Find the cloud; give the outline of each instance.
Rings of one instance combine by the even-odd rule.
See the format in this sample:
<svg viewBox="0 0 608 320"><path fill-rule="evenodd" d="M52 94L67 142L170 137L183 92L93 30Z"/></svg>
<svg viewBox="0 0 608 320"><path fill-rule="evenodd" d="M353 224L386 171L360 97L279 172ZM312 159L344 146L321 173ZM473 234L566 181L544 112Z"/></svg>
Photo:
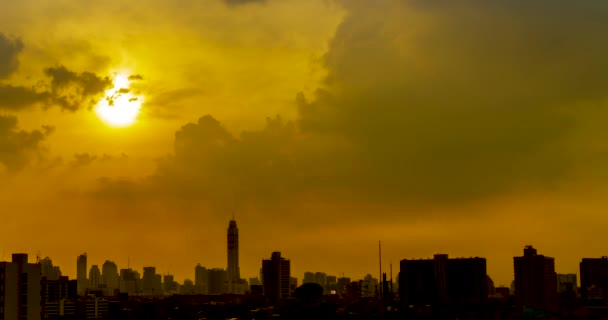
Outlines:
<svg viewBox="0 0 608 320"><path fill-rule="evenodd" d="M19 65L18 54L23 50L24 46L22 41L18 38L12 38L8 37L2 33L0 33L0 79L7 77L16 71Z"/></svg>
<svg viewBox="0 0 608 320"><path fill-rule="evenodd" d="M17 118L12 116L0 116L0 163L10 171L18 171L26 166L34 160L41 158L44 151L42 144L48 135L52 133L53 127L44 127L40 130L26 131L18 129L17 122Z"/></svg>
<svg viewBox="0 0 608 320"><path fill-rule="evenodd" d="M19 110L27 108L46 101L50 98L50 94L47 92L38 92L35 88L31 88L23 86L4 85L0 84L0 109L11 110Z"/></svg>
<svg viewBox="0 0 608 320"><path fill-rule="evenodd" d="M72 162L72 166L77 167L87 166L89 165L98 159L97 156L93 155L89 153L76 153L78 154L74 154L74 158ZM104 157L105 159L105 154Z"/></svg>
<svg viewBox="0 0 608 320"><path fill-rule="evenodd" d="M225 3L230 6L238 6L247 4L258 3L264 3L267 1L265 0L223 0L224 2Z"/></svg>
<svg viewBox="0 0 608 320"><path fill-rule="evenodd" d="M77 73L67 69L64 65L45 69L45 74L51 78L51 92L53 95L53 102L58 103L62 108L70 110L76 110L82 107L92 107L97 103L101 96L112 84L112 80L107 77L102 77L90 72Z"/></svg>
<svg viewBox="0 0 608 320"><path fill-rule="evenodd" d="M206 116L181 128L176 134L173 154L162 161L157 173L144 183L160 194L193 198L227 207L242 203L305 202L310 199L334 203L422 203L431 205L478 200L525 190L551 188L579 179L597 179L594 174L580 174L592 165L599 172L601 159L607 160L606 133L598 119L608 120L608 66L604 58L608 53L608 45L602 40L608 31L608 4L602 1L575 2L546 0L530 4L517 1L407 1L379 0L372 4L367 1L342 1L348 13L334 35L323 61L329 75L314 96L297 95L298 117L293 122L269 118L264 128L234 135L212 116Z"/></svg>

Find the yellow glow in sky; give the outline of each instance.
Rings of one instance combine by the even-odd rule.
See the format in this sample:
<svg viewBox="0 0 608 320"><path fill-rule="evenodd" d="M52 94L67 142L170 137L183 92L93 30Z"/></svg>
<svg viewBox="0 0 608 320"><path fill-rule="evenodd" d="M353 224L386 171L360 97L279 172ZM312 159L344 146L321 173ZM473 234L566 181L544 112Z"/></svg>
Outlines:
<svg viewBox="0 0 608 320"><path fill-rule="evenodd" d="M114 82L114 87L107 91L104 98L100 101L96 108L96 112L100 119L111 126L116 127L123 127L131 125L136 121L142 105L143 97L135 94L131 90L129 76L123 73L116 75Z"/></svg>

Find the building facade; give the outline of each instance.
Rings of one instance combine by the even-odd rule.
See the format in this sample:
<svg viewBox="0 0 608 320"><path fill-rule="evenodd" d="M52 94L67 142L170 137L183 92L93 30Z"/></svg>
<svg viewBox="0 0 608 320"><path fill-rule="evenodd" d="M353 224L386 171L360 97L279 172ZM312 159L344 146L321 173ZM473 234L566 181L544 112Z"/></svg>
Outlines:
<svg viewBox="0 0 608 320"><path fill-rule="evenodd" d="M277 304L281 299L288 298L290 294L290 261L282 257L280 252L273 252L270 259L262 260L263 286L264 294L268 299L271 304Z"/></svg>
<svg viewBox="0 0 608 320"><path fill-rule="evenodd" d="M86 292L88 286L87 271L87 254L85 253L83 254L78 256L77 259L77 280L78 286L77 290L79 295L84 295Z"/></svg>
<svg viewBox="0 0 608 320"><path fill-rule="evenodd" d="M588 302L591 300L603 300L608 298L608 257L605 256L600 258L583 258L580 264L581 297L584 302Z"/></svg>
<svg viewBox="0 0 608 320"><path fill-rule="evenodd" d="M553 258L537 254L537 250L530 246L526 246L524 250L524 255L520 257L514 257L514 271L515 275L514 286L514 294L517 302L527 307L535 308L548 311L556 311L558 307L557 282L557 276L555 270L555 263Z"/></svg>
<svg viewBox="0 0 608 320"><path fill-rule="evenodd" d="M482 258L465 258L449 259L447 255L439 254L432 259L416 260L402 260L400 264L399 283L399 292L402 303L406 305L451 305L455 306L476 305L485 303L488 297L487 288L487 281L486 260Z"/></svg>

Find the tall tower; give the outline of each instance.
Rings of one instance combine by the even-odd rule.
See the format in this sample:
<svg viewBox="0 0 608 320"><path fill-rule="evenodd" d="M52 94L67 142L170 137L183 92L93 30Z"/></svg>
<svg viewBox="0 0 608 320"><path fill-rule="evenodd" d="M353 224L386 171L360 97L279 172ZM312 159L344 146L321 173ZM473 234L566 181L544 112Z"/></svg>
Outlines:
<svg viewBox="0 0 608 320"><path fill-rule="evenodd" d="M229 224L227 232L227 279L229 286L229 290L232 294L234 291L234 285L238 284L240 279L239 261L238 236L238 230L237 226L236 221L233 217Z"/></svg>
<svg viewBox="0 0 608 320"><path fill-rule="evenodd" d="M77 293L80 295L84 295L88 286L87 273L87 254L85 253L83 254L78 256L77 261Z"/></svg>

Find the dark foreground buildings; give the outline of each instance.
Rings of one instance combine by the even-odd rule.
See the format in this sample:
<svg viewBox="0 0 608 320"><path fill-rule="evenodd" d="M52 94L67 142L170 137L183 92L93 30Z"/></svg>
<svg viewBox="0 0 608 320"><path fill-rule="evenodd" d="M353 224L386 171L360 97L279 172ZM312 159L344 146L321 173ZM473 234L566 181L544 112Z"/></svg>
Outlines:
<svg viewBox="0 0 608 320"><path fill-rule="evenodd" d="M486 302L488 295L486 286L487 282L486 260L482 258L467 258L449 259L447 255L439 254L432 259L420 260L402 260L400 265L399 282L399 294L402 307L411 307L433 305L478 305Z"/></svg>
<svg viewBox="0 0 608 320"><path fill-rule="evenodd" d="M594 300L603 300L608 298L608 257L605 256L600 258L583 258L580 264L581 297L584 302L590 302Z"/></svg>

